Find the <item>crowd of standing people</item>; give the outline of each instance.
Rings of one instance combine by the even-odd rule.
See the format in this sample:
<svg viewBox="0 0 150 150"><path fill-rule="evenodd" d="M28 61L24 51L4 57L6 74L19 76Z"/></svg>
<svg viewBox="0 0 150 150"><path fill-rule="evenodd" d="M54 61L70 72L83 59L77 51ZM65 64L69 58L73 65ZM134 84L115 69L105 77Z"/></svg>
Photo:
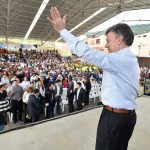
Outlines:
<svg viewBox="0 0 150 150"><path fill-rule="evenodd" d="M42 115L44 115L46 119L53 117L57 114L59 115L62 113L61 104L62 99L63 89L67 89L68 109L69 114L70 113L76 110L74 109L81 110L85 105L89 105L89 96L91 89L91 85L94 83L100 83L101 85L103 73L100 69L90 66L86 67L85 63L77 60L72 60L71 58L63 60L61 56L58 52L54 50L55 51L48 51L43 53L35 51L25 51L21 53L17 53L16 57L13 61L9 60L0 62L0 122L1 130L3 130L3 126L7 124L7 116L5 112L10 111L13 115L13 121L15 124L18 120L20 121L24 121L24 123L40 121ZM150 74L148 68L141 68L141 81L145 78ZM140 84L144 84L142 81Z"/></svg>
<svg viewBox="0 0 150 150"><path fill-rule="evenodd" d="M72 60L71 58L64 60L63 59L58 52L54 50L55 51L49 51L43 53L34 51L26 51L22 53L17 55L15 60L11 61L9 60L0 62L0 101L3 101L8 104L6 109L4 109L4 104L0 103L1 115L1 120L0 126L2 126L1 131L7 122L6 112L9 111L13 114L13 122L16 123L19 121L24 121L24 123L40 121L41 116L45 116L46 119L53 117L56 114L60 115L62 112L61 107L61 103L62 99L63 89L67 89L68 109L69 114L70 113L76 110L74 109L81 110L85 105L89 105L89 95L91 88L91 84L96 82L101 83L102 81L102 72L100 69L89 67L83 70L82 67L84 63L77 61ZM23 59L19 59L20 55L21 55Z"/></svg>
<svg viewBox="0 0 150 150"><path fill-rule="evenodd" d="M140 68L141 72L140 79L140 83L143 87L145 83L145 79L146 79L150 78L150 67L146 67L144 66Z"/></svg>

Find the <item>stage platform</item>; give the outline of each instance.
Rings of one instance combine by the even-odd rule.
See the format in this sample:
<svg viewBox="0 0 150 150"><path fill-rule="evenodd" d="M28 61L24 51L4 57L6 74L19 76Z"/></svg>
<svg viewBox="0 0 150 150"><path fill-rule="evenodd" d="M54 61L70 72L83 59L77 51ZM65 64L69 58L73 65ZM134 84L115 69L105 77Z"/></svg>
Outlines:
<svg viewBox="0 0 150 150"><path fill-rule="evenodd" d="M94 150L95 146L96 132L97 126L102 109L103 108L99 107L94 109L80 113L54 120L46 122L36 125L9 132L4 133L0 135L0 146L2 150L11 150L9 149L18 150ZM149 140L150 136L150 117L149 113L150 107L150 97L146 96L142 96L137 99L138 105L137 114L138 118L136 126L131 140L130 141L128 150L150 150L150 144Z"/></svg>

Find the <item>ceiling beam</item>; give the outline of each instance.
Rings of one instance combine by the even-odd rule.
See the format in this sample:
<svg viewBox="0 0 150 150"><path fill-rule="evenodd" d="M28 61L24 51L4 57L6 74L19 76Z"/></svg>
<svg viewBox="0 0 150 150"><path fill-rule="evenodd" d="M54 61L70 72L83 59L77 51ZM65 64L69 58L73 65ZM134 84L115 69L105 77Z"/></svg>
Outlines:
<svg viewBox="0 0 150 150"><path fill-rule="evenodd" d="M10 22L9 24L10 18L10 8L11 0L8 0L8 4L7 13L7 20L6 27L7 25L6 36L6 40L8 38L9 34L9 26Z"/></svg>
<svg viewBox="0 0 150 150"><path fill-rule="evenodd" d="M48 20L47 22L43 29L42 28L40 32L39 30L38 38L41 38L42 36L42 32L46 30L47 30L47 28L49 24ZM62 6L62 9L63 7L66 2L65 0Z"/></svg>

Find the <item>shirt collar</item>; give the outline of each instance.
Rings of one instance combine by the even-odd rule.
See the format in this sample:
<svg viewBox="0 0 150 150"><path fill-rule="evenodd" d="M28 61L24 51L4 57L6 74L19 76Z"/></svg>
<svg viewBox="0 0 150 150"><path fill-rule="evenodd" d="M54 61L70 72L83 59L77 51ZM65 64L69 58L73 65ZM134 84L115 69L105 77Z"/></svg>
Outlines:
<svg viewBox="0 0 150 150"><path fill-rule="evenodd" d="M82 87L78 88L78 90L82 89L80 88Z"/></svg>

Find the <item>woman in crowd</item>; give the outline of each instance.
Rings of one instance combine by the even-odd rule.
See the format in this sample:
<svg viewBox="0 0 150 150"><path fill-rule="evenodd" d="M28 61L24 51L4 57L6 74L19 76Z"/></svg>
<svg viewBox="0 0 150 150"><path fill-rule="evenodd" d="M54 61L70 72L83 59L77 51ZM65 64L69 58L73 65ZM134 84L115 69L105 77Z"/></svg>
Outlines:
<svg viewBox="0 0 150 150"><path fill-rule="evenodd" d="M3 75L2 79L1 77L1 82L4 83L10 84L9 83L10 79L9 78L9 74L6 72L4 72Z"/></svg>
<svg viewBox="0 0 150 150"><path fill-rule="evenodd" d="M43 83L40 79L37 83L36 88L38 88L40 93L40 95L44 100L45 94L45 88Z"/></svg>
<svg viewBox="0 0 150 150"><path fill-rule="evenodd" d="M5 99L7 97L7 93L5 89L5 85L6 83L2 84L0 84L0 131L3 131L5 127L6 124L7 126L7 113L6 113L10 108L9 101Z"/></svg>
<svg viewBox="0 0 150 150"><path fill-rule="evenodd" d="M43 110L45 98L45 88L43 82L44 81L39 80L37 83L37 84L36 88L39 89L39 93L40 103L43 107L42 106L41 110L42 115L44 112L44 108Z"/></svg>
<svg viewBox="0 0 150 150"><path fill-rule="evenodd" d="M69 86L69 84L68 77L64 77L66 78L64 79L62 84L63 88L68 88Z"/></svg>
<svg viewBox="0 0 150 150"><path fill-rule="evenodd" d="M27 123L26 114L27 116L27 107L29 99L29 97L32 93L34 88L35 87L31 86L30 87L29 86L25 92L24 91L23 97L23 101L24 115L24 123Z"/></svg>

